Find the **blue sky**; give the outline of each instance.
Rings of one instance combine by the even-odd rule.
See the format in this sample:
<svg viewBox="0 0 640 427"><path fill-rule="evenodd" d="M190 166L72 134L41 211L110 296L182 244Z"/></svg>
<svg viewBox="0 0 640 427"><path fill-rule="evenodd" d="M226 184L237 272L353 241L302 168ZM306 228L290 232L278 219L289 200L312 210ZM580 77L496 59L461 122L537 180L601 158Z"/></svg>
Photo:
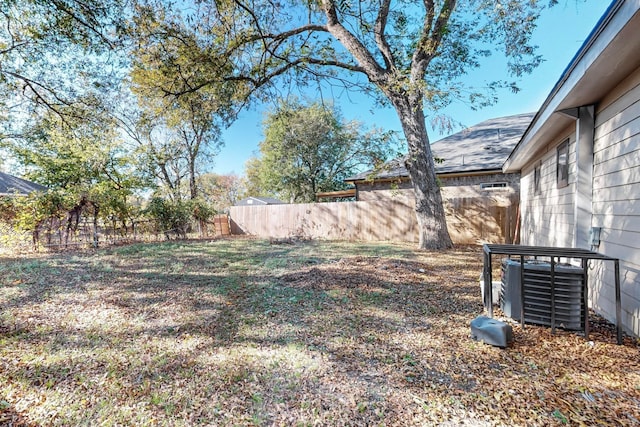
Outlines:
<svg viewBox="0 0 640 427"><path fill-rule="evenodd" d="M500 93L499 101L496 105L475 111L463 104L453 104L442 112L465 126L470 126L491 118L529 112L537 111L568 64L609 5L610 0L561 0L558 5L547 11L540 19L532 43L539 46L538 52L546 59L532 74L526 76L519 81L521 91L516 94L505 91ZM241 112L237 121L223 133L225 146L215 160L212 171L219 174L235 173L241 176L244 172L244 164L249 157L258 150L258 145L262 138L262 122L267 106ZM334 99L334 103L341 109L343 116L346 120L358 120L369 126L375 126L387 130L401 131L400 123L393 109L384 109L374 106L372 101L362 94L351 93ZM492 80L499 79L511 80L495 54L493 58L468 77L472 80L485 81L485 76L490 75ZM431 143L446 136L428 126ZM458 132L459 128L449 133Z"/></svg>

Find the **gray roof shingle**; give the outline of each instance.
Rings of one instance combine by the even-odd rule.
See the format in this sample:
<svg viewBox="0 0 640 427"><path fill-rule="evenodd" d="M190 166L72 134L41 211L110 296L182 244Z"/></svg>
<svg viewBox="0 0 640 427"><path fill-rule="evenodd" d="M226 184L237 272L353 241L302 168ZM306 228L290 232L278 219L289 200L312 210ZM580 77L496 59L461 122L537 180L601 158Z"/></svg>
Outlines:
<svg viewBox="0 0 640 427"><path fill-rule="evenodd" d="M264 197L255 197L251 196L236 202L235 206L264 205L285 204L285 202L274 198Z"/></svg>
<svg viewBox="0 0 640 427"><path fill-rule="evenodd" d="M34 191L45 191L47 188L41 185L15 176L0 171L0 195L11 196L16 195L26 195Z"/></svg>
<svg viewBox="0 0 640 427"><path fill-rule="evenodd" d="M535 113L522 114L486 120L471 127L432 143L431 146L434 156L445 161L435 164L436 174L459 173L467 173L500 169L507 158L526 130L534 117ZM408 177L408 172L404 165L404 158L398 158L386 163L379 172L372 176L372 171L368 171L349 177L345 181L358 181L368 179L385 179L403 177Z"/></svg>

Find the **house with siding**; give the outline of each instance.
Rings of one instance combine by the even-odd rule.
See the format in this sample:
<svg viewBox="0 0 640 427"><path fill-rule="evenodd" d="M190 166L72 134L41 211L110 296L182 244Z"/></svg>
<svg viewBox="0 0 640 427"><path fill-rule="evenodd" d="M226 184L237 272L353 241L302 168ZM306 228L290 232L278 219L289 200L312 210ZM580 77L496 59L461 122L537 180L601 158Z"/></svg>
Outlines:
<svg viewBox="0 0 640 427"><path fill-rule="evenodd" d="M521 139L505 162L503 169L504 174L520 173L521 243L527 245L581 248L593 250L620 259L620 271L623 326L627 332L640 336L640 0L614 0L557 82ZM589 295L592 308L610 320L615 320L614 272L610 265L592 261L589 270Z"/></svg>
<svg viewBox="0 0 640 427"><path fill-rule="evenodd" d="M476 243L481 242L510 243L517 239L516 230L518 212L520 177L519 172L507 173L502 172L502 165L533 119L534 112L487 120L430 144L437 162L435 166L447 215L447 223L450 234L455 243ZM378 171L368 171L349 178L345 181L354 184L356 191L356 200L369 202L394 201L415 208L414 190L402 157L385 164Z"/></svg>

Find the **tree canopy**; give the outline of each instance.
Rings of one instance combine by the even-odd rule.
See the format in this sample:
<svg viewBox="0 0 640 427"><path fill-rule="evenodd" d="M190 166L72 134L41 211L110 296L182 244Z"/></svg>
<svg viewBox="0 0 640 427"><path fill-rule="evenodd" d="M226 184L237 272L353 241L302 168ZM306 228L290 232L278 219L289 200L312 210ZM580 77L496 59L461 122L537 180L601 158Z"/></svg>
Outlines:
<svg viewBox="0 0 640 427"><path fill-rule="evenodd" d="M490 77L469 87L461 77L495 52L506 58L506 67L515 80L534 69L542 60L529 40L540 13L558 0L425 0L418 2L403 0L320 0L311 2L255 0L132 0L0 0L0 139L13 138L29 128L28 120L49 111L63 119L84 117L87 111L111 110L110 92L133 83L140 110L182 138L183 147L173 151L175 140L167 139L170 155L187 152L187 169L174 170L174 185L187 178L191 198L197 194L195 159L203 146L215 146L217 129L233 120L238 111L251 102L287 92L293 87L337 85L343 88L362 90L394 108L402 124L408 155L405 162L415 190L420 247L438 248L451 246L424 118L457 99L475 108L495 102L498 89L518 90L516 81L494 81ZM141 131L152 136L147 127Z"/></svg>
<svg viewBox="0 0 640 427"><path fill-rule="evenodd" d="M316 193L345 189L344 179L364 169L372 168L388 159L392 146L393 134L376 129L365 131L361 123L344 120L338 108L324 105L319 102L305 104L297 100L281 101L278 107L267 114L263 124L265 138L260 144L260 157L248 163L247 168L247 175L250 179L250 188L258 191L258 195L274 195L282 199L295 203L316 201Z"/></svg>
<svg viewBox="0 0 640 427"><path fill-rule="evenodd" d="M9 154L20 172L49 187L53 203L35 203L43 215L69 215L80 206L91 206L95 217L115 219L124 223L134 206L129 198L137 191L154 190L159 194L172 196L174 204L180 205L182 197L196 199L198 191L196 180L200 167L208 162L220 143L220 127L231 118L229 97L217 98L212 90L203 90L178 97L168 97L156 88L165 81L157 58L162 56L160 51L149 48L132 18L139 5L127 0L0 0L0 150ZM198 202L188 204L194 214ZM44 209L44 205L56 207Z"/></svg>
<svg viewBox="0 0 640 427"><path fill-rule="evenodd" d="M117 0L0 0L0 105L5 115L1 118L7 134L8 129L13 131L28 115L33 116L41 112L53 112L62 117L70 115L77 117L95 106L94 99L107 86L118 83L121 75L124 58L116 54L116 48L120 45L122 24L125 15L124 2Z"/></svg>
<svg viewBox="0 0 640 427"><path fill-rule="evenodd" d="M198 186L203 197L216 211L221 212L227 210L245 196L245 182L241 177L235 174L222 175L211 173L208 173L198 176Z"/></svg>
<svg viewBox="0 0 640 427"><path fill-rule="evenodd" d="M555 0L506 1L466 0L427 0L416 2L403 0L361 1L322 0L315 2L285 2L231 0L194 2L187 10L181 3L180 17L190 25L179 28L163 18L172 4L161 0L147 0L144 12L137 15L139 20L154 22L155 43L160 44L166 39L195 40L187 56L172 56L162 63L169 68L198 70L196 79L184 79L175 72L171 81L164 84L164 92L177 96L206 88L222 88L240 98L263 95L276 85L285 86L292 81L301 84L328 79L334 84L365 90L394 108L402 124L408 152L406 164L414 186L421 247L447 247L451 245L425 123L425 111L436 111L456 99L465 101L473 108L493 103L499 88L517 89L516 81L483 81L472 87L464 86L461 78L468 70L479 66L483 59L498 51L506 58L508 71L516 78L534 69L542 60L529 40L541 10L554 4Z"/></svg>

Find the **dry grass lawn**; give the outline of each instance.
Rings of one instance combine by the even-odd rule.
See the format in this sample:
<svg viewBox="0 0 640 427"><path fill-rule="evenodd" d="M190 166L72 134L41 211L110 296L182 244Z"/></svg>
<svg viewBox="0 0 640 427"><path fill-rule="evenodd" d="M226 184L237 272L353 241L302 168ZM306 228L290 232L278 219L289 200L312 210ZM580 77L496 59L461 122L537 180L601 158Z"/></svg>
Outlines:
<svg viewBox="0 0 640 427"><path fill-rule="evenodd" d="M264 240L232 239L207 242L175 242L128 246L83 253L38 255L0 259L0 424L20 426L213 425L301 426L518 425L638 425L640 421L640 354L638 341L627 337L623 346L616 345L613 328L595 318L590 342L573 332L550 333L547 328L514 325L515 344L505 351L470 340L469 322L483 311L478 286L482 258L480 248L460 248L442 253L420 252L401 245L306 242L276 245Z"/></svg>

